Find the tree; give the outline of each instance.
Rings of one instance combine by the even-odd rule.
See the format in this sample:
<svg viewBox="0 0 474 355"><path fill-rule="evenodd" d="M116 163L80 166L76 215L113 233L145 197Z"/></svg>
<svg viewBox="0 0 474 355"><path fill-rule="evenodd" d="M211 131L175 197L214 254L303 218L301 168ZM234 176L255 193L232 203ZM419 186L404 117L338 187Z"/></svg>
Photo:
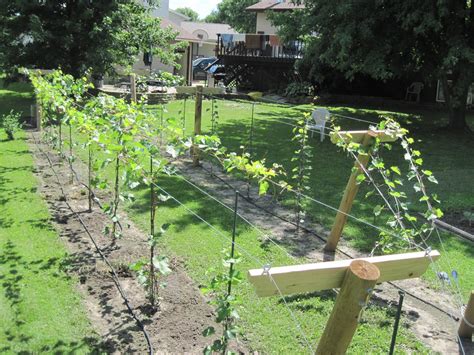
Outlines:
<svg viewBox="0 0 474 355"><path fill-rule="evenodd" d="M205 18L205 22L216 23L223 23L228 24L236 30L245 33L254 33L256 28L256 18L255 13L246 11L246 8L256 3L256 0L224 0L218 4L217 9Z"/></svg>
<svg viewBox="0 0 474 355"><path fill-rule="evenodd" d="M149 11L154 2L148 0L149 8L134 0L99 1L79 0L20 0L16 1L0 0L0 48L1 58L0 69L13 77L20 67L51 69L61 67L64 72L77 76L81 75L89 69L97 76L114 72L117 65L128 67L132 65L141 51L151 51L164 63L173 64L178 57L174 50L181 44L175 44L176 35L173 31L160 29L160 20L151 18Z"/></svg>
<svg viewBox="0 0 474 355"><path fill-rule="evenodd" d="M177 8L175 11L186 16L190 18L191 21L195 22L199 21L199 14L194 10L189 7L180 7L182 8Z"/></svg>
<svg viewBox="0 0 474 355"><path fill-rule="evenodd" d="M441 79L450 115L449 128L457 130L463 130L468 128L465 117L468 90L474 79L474 11L470 0L407 0L403 1L361 0L355 2L340 0L301 0L306 8L289 16L278 15L273 16L273 21L282 28L283 34L306 38L308 46L304 65L309 66L309 72L320 79L325 77L321 69L327 67L343 72L350 81L357 74L368 75L377 80L386 80L418 73L422 75L426 81ZM307 34L318 34L311 37Z"/></svg>

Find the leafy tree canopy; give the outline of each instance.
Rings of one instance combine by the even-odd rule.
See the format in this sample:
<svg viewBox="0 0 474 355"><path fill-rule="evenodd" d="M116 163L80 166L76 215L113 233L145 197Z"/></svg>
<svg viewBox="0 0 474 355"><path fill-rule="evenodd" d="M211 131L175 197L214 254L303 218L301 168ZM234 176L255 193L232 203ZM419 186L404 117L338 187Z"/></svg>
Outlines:
<svg viewBox="0 0 474 355"><path fill-rule="evenodd" d="M190 18L191 21L195 22L199 21L199 15L196 11L189 7L181 7L176 9L175 10L175 11L184 15Z"/></svg>
<svg viewBox="0 0 474 355"><path fill-rule="evenodd" d="M245 10L248 6L254 5L257 1L255 0L223 0L212 13L205 18L205 22L218 23L224 23L228 24L236 30L245 33L254 33L256 28L256 16L254 12L250 12Z"/></svg>
<svg viewBox="0 0 474 355"><path fill-rule="evenodd" d="M464 130L467 126L465 119L465 107L469 87L474 80L474 11L470 0L407 0L403 1L361 0L355 2L342 0L298 0L305 4L306 9L289 14L273 15L273 22L280 26L283 36L306 38L308 46L304 64L309 68L308 72L319 79L324 79L323 67L330 67L344 73L347 79L352 79L357 74L366 74L380 81L417 73L421 74L426 80L441 79L443 83L446 101L450 111L450 127Z"/></svg>
<svg viewBox="0 0 474 355"><path fill-rule="evenodd" d="M160 20L150 17L149 10L155 5L155 1L147 1L147 7L134 0L95 1L85 0L0 0L0 70L14 76L19 67L51 69L61 67L63 71L78 76L90 69L96 75L114 72L117 66L129 67L133 64L141 51L152 51L158 59L167 64L173 64L178 57L174 50L181 44L175 44L176 34L171 29L160 29Z"/></svg>

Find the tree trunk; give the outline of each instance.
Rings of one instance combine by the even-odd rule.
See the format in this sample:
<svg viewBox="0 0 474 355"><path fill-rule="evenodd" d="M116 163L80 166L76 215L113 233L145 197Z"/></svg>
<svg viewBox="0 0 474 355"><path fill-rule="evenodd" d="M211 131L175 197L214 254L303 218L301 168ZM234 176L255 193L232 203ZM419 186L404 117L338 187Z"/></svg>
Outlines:
<svg viewBox="0 0 474 355"><path fill-rule="evenodd" d="M470 130L466 120L466 107L469 88L471 83L462 75L462 71L455 71L450 77L448 82L447 74L443 74L442 83L443 91L445 99L449 112L449 120L448 129L458 131Z"/></svg>
<svg viewBox="0 0 474 355"><path fill-rule="evenodd" d="M466 130L470 129L466 121L466 110L465 106L463 107L452 107L450 110L449 120L449 124L448 127L453 130ZM466 94L466 98L467 100L467 96Z"/></svg>

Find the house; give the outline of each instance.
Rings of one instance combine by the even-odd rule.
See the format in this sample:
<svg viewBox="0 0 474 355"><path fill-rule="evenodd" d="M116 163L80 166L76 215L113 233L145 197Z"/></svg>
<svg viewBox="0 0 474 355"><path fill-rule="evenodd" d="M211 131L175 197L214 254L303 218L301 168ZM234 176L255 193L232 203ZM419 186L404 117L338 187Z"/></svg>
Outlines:
<svg viewBox="0 0 474 355"><path fill-rule="evenodd" d="M189 22L190 18L169 8L169 0L160 0L160 6L152 10L152 17L161 18L161 28L172 28L177 34L177 41L185 42L189 44L181 53L181 57L178 62L179 66L175 67L163 64L157 60L152 60L152 65L146 65L142 53L133 67L134 72L139 74L146 75L151 72L166 71L184 77L187 84L191 86L193 79L193 69L192 64L195 59L202 57L214 57L216 52L217 40L217 33L222 32L236 33L236 31L226 24L215 24L195 22Z"/></svg>
<svg viewBox="0 0 474 355"><path fill-rule="evenodd" d="M273 35L278 33L278 29L272 24L268 17L268 13L273 11L277 12L292 11L296 9L304 9L304 4L297 5L289 0L264 0L257 3L246 8L246 11L252 12L256 12L256 34L271 34Z"/></svg>
<svg viewBox="0 0 474 355"><path fill-rule="evenodd" d="M301 5L296 5L288 0L264 0L246 8L247 11L255 12L257 19L257 32L252 34L242 34L222 33L218 34L217 56L220 64L224 65L226 73L225 85L238 85L241 89L255 89L263 91L285 88L292 79L296 60L301 59L303 54L303 43L297 40L289 41L283 41L277 34L277 29L271 23L267 16L269 11L293 11L304 7Z"/></svg>
<svg viewBox="0 0 474 355"><path fill-rule="evenodd" d="M161 28L172 28L177 34L176 40L182 42L188 43L188 46L181 52L181 56L176 67L164 64L153 58L151 65L147 65L144 60L144 54L139 55L132 69L136 73L142 75L147 75L151 72L166 71L184 77L187 84L192 84L192 44L200 42L198 38L185 30L179 25L184 21L189 20L188 17L173 10L169 9L169 0L160 0L159 7L152 9L151 16L161 19ZM146 7L146 0L143 1Z"/></svg>
<svg viewBox="0 0 474 355"><path fill-rule="evenodd" d="M212 23L194 22L185 21L181 23L181 27L188 32L199 39L199 43L193 43L192 46L193 60L202 57L214 57L216 54L216 47L218 39L218 34L222 33L226 33L235 35L239 33L227 24Z"/></svg>

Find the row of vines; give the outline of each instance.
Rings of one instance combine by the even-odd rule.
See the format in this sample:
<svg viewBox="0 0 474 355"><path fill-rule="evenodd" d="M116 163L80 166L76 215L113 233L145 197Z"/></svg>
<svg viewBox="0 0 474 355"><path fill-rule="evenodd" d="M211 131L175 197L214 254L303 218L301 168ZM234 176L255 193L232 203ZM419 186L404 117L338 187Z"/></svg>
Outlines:
<svg viewBox="0 0 474 355"><path fill-rule="evenodd" d="M30 74L42 115L45 139L71 167L71 181L75 178L72 164L75 159L74 148L87 150L88 181L86 185L89 195L89 211L96 203L110 219L109 225L104 228L103 234L111 239L112 245L120 238L125 237L120 215L122 203L135 201L133 191L139 187L146 186L150 191L149 212L149 255L129 266L145 289L151 306L156 309L159 305L160 277L171 272L166 255L157 255L157 243L170 226L166 223L157 226L157 211L160 204L165 202L171 197L159 192L158 182L161 176L174 174L172 160L196 148L211 154L228 171L240 171L259 183L261 194L266 193L270 180L280 174L275 167L266 168L262 161L249 161L246 156L226 151L216 136L185 137L183 125L178 119L163 120L163 115L158 118L147 108L146 101L128 103L124 99L105 96L93 97L87 93L93 86L84 78L76 79L57 70L51 74L44 76L37 72ZM231 292L231 286L240 283L243 277L233 267L239 260L237 253L233 251L224 256L224 263L230 270L214 276L207 289L213 296L217 314L216 321L223 324L224 333L206 351L226 352L229 340L236 337L238 331L233 322L238 316L233 306L236 301ZM98 190L111 192L110 201L104 202L99 200L94 192ZM77 131L85 139L74 143L73 130ZM205 336L216 333L212 327L204 330ZM112 178L104 173L111 165L113 172Z"/></svg>
<svg viewBox="0 0 474 355"><path fill-rule="evenodd" d="M291 192L297 195L297 224L304 218L304 201L311 169L309 162L313 152L308 143L308 116L297 122L292 138L298 146L293 158L294 168L288 175L279 164L269 165L263 160L253 160L244 148L241 153L230 152L224 147L216 134L219 114L217 104L212 100L212 135L186 136L181 118L163 118L163 107L158 115L147 107L146 96L140 102L128 102L124 99L103 95L94 96L89 93L92 86L85 77L76 79L59 71L46 75L37 72L29 74L41 109L46 139L71 166L75 159L74 148L84 149L87 153L86 165L88 169L87 184L90 211L96 203L109 218L110 222L103 232L113 243L118 239L126 237L121 218L121 210L125 202L133 202L135 189L145 186L150 191L148 240L150 253L130 266L145 289L151 306L159 308L159 293L162 276L171 272L166 255L159 254L157 245L170 226L166 221L158 221L160 205L166 203L170 196L160 192L159 183L161 176L175 174L174 160L186 154L200 154L218 162L226 173L238 173L259 186L259 194ZM358 183L367 182L373 187L368 195L379 192L381 196L388 195L382 203L374 209L374 215L379 215L386 209L393 215L387 221L390 233L382 232L374 248L386 252L408 248L421 241L426 242L434 227L433 220L442 216L437 196L428 193L426 180L437 183L431 172L422 168L423 162L420 152L412 148L413 139L406 137L407 132L391 119L383 120L377 129L387 130L398 136L404 150L408 168L405 174L399 166L386 166L381 156L382 149L393 149L390 145L376 140L370 151L365 146L340 139L338 145L351 156L371 155L372 160L368 168L360 173ZM237 336L238 330L234 323L238 317L234 306L237 301L232 295L231 288L242 281L242 275L233 267L240 259L233 249L224 256L224 264L228 270L213 277L207 289L211 294L216 308L217 322L223 324L223 334L205 351L227 353L229 341ZM407 190L407 181L413 181L412 187L418 195L418 200L426 205L426 210L423 214L426 222L417 224L418 218L410 212ZM110 201L100 201L94 192L99 190L110 192ZM80 133L81 141L74 142L73 131ZM215 333L215 328L204 329L204 334L211 335ZM112 178L103 173L107 168L114 170ZM332 131L337 134L339 127L332 127Z"/></svg>

